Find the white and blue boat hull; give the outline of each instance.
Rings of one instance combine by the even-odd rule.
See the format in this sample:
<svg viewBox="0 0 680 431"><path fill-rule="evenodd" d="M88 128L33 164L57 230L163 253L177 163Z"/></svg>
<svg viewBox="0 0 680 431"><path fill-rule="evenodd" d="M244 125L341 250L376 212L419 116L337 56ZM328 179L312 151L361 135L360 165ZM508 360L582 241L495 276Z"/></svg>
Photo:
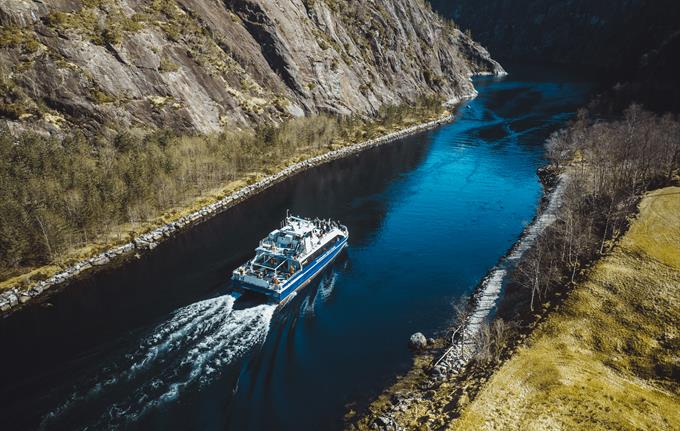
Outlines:
<svg viewBox="0 0 680 431"><path fill-rule="evenodd" d="M305 287L329 266L337 257L348 244L348 238L344 237L335 244L320 256L308 264L297 274L285 282L281 287L280 291L275 291L242 281L234 280L233 285L234 289L253 292L264 295L276 302L281 303L285 302L292 298L294 293Z"/></svg>

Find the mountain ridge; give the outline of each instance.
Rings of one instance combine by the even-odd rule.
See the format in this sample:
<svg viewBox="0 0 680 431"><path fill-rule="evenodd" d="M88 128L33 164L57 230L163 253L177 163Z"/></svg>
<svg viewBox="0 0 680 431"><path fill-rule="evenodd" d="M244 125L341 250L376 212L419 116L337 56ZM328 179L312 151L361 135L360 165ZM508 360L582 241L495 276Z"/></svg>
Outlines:
<svg viewBox="0 0 680 431"><path fill-rule="evenodd" d="M423 95L436 95L455 100L475 94L469 76L478 73L503 73L502 67L479 45L447 21L437 16L423 0L376 1L368 5L352 0L282 0L275 2L256 0L214 2L206 0L148 1L116 0L52 0L41 2L9 0L0 5L0 67L3 71L0 115L15 133L30 130L53 134L74 126L90 131L107 128L168 128L185 132L214 133L226 127L247 128L263 123L278 124L290 118L321 113L369 116L384 106L404 103Z"/></svg>
<svg viewBox="0 0 680 431"><path fill-rule="evenodd" d="M433 8L443 15L452 19L491 49L500 58L522 61L544 62L585 66L615 73L620 77L629 77L645 66L645 57L659 48L679 30L680 6L671 0L636 0L614 3L604 0L574 0L567 2L524 0L513 2L494 0L481 3L469 0L451 2L444 0L430 0Z"/></svg>

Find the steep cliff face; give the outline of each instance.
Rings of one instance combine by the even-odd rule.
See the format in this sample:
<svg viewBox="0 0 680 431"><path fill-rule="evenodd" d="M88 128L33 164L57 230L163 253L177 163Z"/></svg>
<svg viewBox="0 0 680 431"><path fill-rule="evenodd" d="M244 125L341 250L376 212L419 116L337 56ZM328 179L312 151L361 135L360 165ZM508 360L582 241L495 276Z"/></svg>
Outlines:
<svg viewBox="0 0 680 431"><path fill-rule="evenodd" d="M371 114L384 105L408 101L420 95L438 94L450 99L467 96L475 92L468 78L473 73L498 73L503 69L490 58L486 50L434 13L423 0L378 0L368 3L356 0L150 0L44 0L4 0L0 5L0 115L15 131L30 129L53 132L75 125L92 131L104 125L115 127L156 127L208 133L228 127L245 127L264 122L279 122L289 117L321 112Z"/></svg>
<svg viewBox="0 0 680 431"><path fill-rule="evenodd" d="M472 35L491 50L497 56L514 60L561 63L591 66L608 70L634 72L639 66L643 66L645 54L660 47L673 33L680 29L680 3L675 0L630 0L622 1L600 0L572 0L566 1L548 0L484 0L430 0L434 8L446 16L453 18L462 28L471 30Z"/></svg>

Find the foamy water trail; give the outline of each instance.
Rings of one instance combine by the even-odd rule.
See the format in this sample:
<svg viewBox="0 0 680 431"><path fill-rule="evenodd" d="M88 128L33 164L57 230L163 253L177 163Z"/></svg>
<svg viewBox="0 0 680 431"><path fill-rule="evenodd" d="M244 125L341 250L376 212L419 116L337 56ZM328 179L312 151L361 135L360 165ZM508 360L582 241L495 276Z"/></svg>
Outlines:
<svg viewBox="0 0 680 431"><path fill-rule="evenodd" d="M321 284L315 298L315 304L317 300L319 301L325 301L330 297L333 292L337 278L337 274L333 273L329 278L324 280Z"/></svg>
<svg viewBox="0 0 680 431"><path fill-rule="evenodd" d="M174 312L170 319L154 328L140 343L140 347L134 352L125 355L114 363L105 367L96 375L83 385L84 389L74 393L62 404L47 415L46 419L50 420L59 416L81 403L106 394L107 390L112 390L124 383L133 381L139 374L150 366L158 357L178 348L187 337L195 336L200 333L200 329L208 327L222 315L228 315L231 311L236 298L230 295L202 301L185 307Z"/></svg>
<svg viewBox="0 0 680 431"><path fill-rule="evenodd" d="M276 305L262 305L242 310L233 311L235 296L227 295L192 304L177 311L165 322L157 326L140 343L139 348L123 357L88 380L64 402L45 416L41 424L41 429L67 421L70 412L84 410L95 416L94 428L110 428L133 423L155 408L178 399L187 387L200 388L214 381L228 365L265 340ZM94 424L83 424L88 427Z"/></svg>
<svg viewBox="0 0 680 431"><path fill-rule="evenodd" d="M203 331L209 328L226 315L231 314L236 297L230 295L225 296L196 303L178 311L170 321L158 327L156 331L143 342L141 346L129 359L141 357L143 359L136 359L125 374L125 378L132 379L141 371L147 368L158 356L180 347L182 343L200 336Z"/></svg>
<svg viewBox="0 0 680 431"><path fill-rule="evenodd" d="M335 284L337 277L337 273L332 273L321 278L316 292L312 300L308 295L303 301L300 307L300 316L310 315L314 315L315 312L318 305L328 299L334 290Z"/></svg>
<svg viewBox="0 0 680 431"><path fill-rule="evenodd" d="M185 390L199 388L209 384L220 375L220 369L240 357L265 340L276 305L263 305L255 307L233 312L229 317L220 322L213 332L198 342L179 360L173 363L171 372L164 375L162 379L155 378L136 390L129 398L113 403L97 422L97 427L115 424L132 424L154 409L167 403L177 400Z"/></svg>

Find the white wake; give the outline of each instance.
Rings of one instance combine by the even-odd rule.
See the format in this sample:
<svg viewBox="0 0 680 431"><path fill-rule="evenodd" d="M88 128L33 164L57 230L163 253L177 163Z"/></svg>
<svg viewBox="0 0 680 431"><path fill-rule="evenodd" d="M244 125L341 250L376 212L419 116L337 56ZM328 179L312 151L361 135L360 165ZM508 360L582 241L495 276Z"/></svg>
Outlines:
<svg viewBox="0 0 680 431"><path fill-rule="evenodd" d="M300 307L300 316L315 315L317 308L331 296L334 290L337 277L337 273L332 273L321 278L316 292L313 298L306 296Z"/></svg>
<svg viewBox="0 0 680 431"><path fill-rule="evenodd" d="M135 422L153 409L178 399L187 389L198 390L215 380L230 363L249 352L253 348L265 341L276 305L267 304L241 310L232 310L237 296L227 295L195 303L177 310L169 319L156 327L141 342L136 350L123 356L88 380L65 401L46 415L41 424L41 428L47 428L56 423L68 422L68 415L75 411L84 411L94 417L94 428L110 428Z"/></svg>

